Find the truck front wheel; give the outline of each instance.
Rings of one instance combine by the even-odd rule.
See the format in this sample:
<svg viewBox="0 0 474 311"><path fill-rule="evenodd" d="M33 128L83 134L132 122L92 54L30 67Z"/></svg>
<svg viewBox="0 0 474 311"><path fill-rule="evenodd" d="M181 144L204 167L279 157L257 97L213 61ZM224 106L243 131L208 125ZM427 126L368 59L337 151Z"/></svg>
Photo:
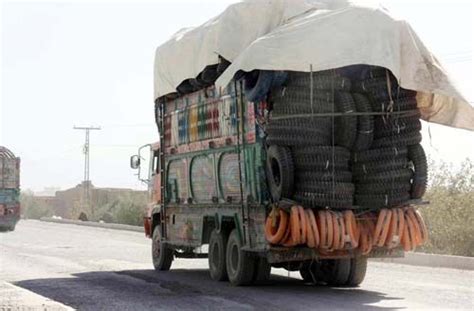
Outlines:
<svg viewBox="0 0 474 311"><path fill-rule="evenodd" d="M208 255L209 267L211 279L218 281L222 281L227 280L226 256L227 236L222 230L218 232L218 231L214 229L211 234L209 242L209 253Z"/></svg>
<svg viewBox="0 0 474 311"><path fill-rule="evenodd" d="M255 266L255 258L246 252L242 251L242 243L239 236L238 230L234 229L230 234L227 244L226 253L226 264L228 276L230 283L237 286L248 285L252 283L254 274Z"/></svg>
<svg viewBox="0 0 474 311"><path fill-rule="evenodd" d="M153 231L152 240L152 255L153 263L155 270L160 271L167 271L170 269L173 259L173 249L172 249L161 241L161 226L156 226Z"/></svg>

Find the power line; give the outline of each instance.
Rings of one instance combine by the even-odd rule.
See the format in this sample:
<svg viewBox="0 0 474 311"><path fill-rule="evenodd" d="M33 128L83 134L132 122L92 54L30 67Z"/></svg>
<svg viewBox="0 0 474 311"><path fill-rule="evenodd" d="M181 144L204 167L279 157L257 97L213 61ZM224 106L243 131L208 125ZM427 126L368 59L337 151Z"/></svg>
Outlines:
<svg viewBox="0 0 474 311"><path fill-rule="evenodd" d="M92 130L101 130L101 128L92 126L86 127L80 127L74 126L73 129L78 130L85 130L85 142L83 152L85 156L84 163L84 171L83 192L83 196L82 205L83 211L90 208L92 217L94 214L94 210L90 203L90 185L91 183L89 177L90 168L89 163L89 157L90 145L89 132Z"/></svg>

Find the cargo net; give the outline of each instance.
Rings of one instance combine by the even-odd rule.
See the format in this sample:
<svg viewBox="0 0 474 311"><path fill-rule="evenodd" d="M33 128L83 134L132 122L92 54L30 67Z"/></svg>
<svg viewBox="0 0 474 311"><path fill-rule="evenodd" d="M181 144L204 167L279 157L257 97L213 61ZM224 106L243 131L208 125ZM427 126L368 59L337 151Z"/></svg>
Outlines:
<svg viewBox="0 0 474 311"><path fill-rule="evenodd" d="M362 65L317 72L279 72L261 71L260 76L246 85L245 92L255 101L266 100L269 114L262 126L266 136L267 154L267 178L274 207L282 206L281 202L285 200L312 210L308 212L320 221L320 211L324 211L333 217L331 229L348 226L336 223L349 211L358 219L372 219L353 223L361 227L356 230L359 237L370 240L380 246L393 246L393 240L378 236L374 226L369 226L370 221L377 224L383 214L383 230L392 233L391 225L398 228L400 221L414 236L410 240L411 249L421 244L426 238L424 225L406 226L411 221L404 221L412 203L419 202L425 191L427 180L427 165L425 153L421 145L421 131L420 113L417 108L416 91L401 88L396 78L385 68ZM255 91L265 77L267 81L268 91L264 99L261 92ZM396 234L397 245L401 244L401 236ZM387 211L395 216L387 221ZM288 245L283 238L277 244ZM303 221L304 212L296 219ZM313 216L306 216L309 225ZM346 242L351 238L345 233ZM275 226L267 232L275 232ZM406 229L401 228L400 235ZM366 232L370 237L363 237Z"/></svg>

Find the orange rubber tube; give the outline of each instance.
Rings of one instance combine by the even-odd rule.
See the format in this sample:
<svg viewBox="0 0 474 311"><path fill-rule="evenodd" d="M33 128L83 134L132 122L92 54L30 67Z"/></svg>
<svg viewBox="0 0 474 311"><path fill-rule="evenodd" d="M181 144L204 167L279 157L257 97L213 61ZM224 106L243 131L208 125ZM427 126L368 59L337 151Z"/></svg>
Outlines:
<svg viewBox="0 0 474 311"><path fill-rule="evenodd" d="M416 238L416 234L415 229L416 231L415 225L411 219L406 214L405 217L405 229L403 237L403 246L405 251L410 251L415 250L417 243Z"/></svg>
<svg viewBox="0 0 474 311"><path fill-rule="evenodd" d="M300 223L300 244L305 244L307 239L306 234L307 236L307 227L306 214L304 209L302 206L298 206L299 216L298 218Z"/></svg>
<svg viewBox="0 0 474 311"><path fill-rule="evenodd" d="M422 217L420 212L417 210L415 210L414 213L419 225L422 239L422 244L426 243L428 239L428 231L425 223Z"/></svg>
<svg viewBox="0 0 474 311"><path fill-rule="evenodd" d="M301 237L300 238L301 233L301 229L299 219L299 210L298 206L292 206L291 209L291 217L290 215L291 223L291 240L293 245L297 245L300 243Z"/></svg>
<svg viewBox="0 0 474 311"><path fill-rule="evenodd" d="M419 226L418 222L414 213L414 209L410 207L406 209L406 216L411 220L411 224L413 228L414 234L414 241L416 245L417 246L421 245L423 241L422 238L421 233L421 229Z"/></svg>
<svg viewBox="0 0 474 311"><path fill-rule="evenodd" d="M319 231L320 241L320 248L324 249L329 247L327 243L327 229L325 213L324 211L318 211L317 218L317 223Z"/></svg>
<svg viewBox="0 0 474 311"><path fill-rule="evenodd" d="M308 209L305 211L307 224L308 224L306 230L307 230L306 235L306 242L307 246L311 248L315 248L315 242L314 238L313 227L311 223L311 217L312 211L309 209Z"/></svg>
<svg viewBox="0 0 474 311"><path fill-rule="evenodd" d="M357 248L358 246L359 240L359 236L360 234L357 222L353 213L351 210L346 210L343 214L345 226L345 230L346 234L349 239L349 242L351 246L351 248Z"/></svg>
<svg viewBox="0 0 474 311"><path fill-rule="evenodd" d="M320 241L319 232L317 223L316 218L313 211L312 210L308 210L309 212L308 214L309 216L307 224L309 229L307 230L308 234L311 233L312 233L314 242L314 247L319 247Z"/></svg>
<svg viewBox="0 0 474 311"><path fill-rule="evenodd" d="M267 218L265 228L265 233L267 241L272 244L277 244L281 241L284 236L286 232L288 220L288 216L286 212L280 209L278 215L273 214L277 211L273 210ZM273 221L273 217L276 217L277 222L277 226L274 226Z"/></svg>
<svg viewBox="0 0 474 311"><path fill-rule="evenodd" d="M334 239L333 245L335 250L336 249L343 249L345 245L345 236L346 236L344 220L342 213L338 212L337 212L333 214L333 219L334 217L336 221L334 230L336 236L336 231L338 231L338 237Z"/></svg>
<svg viewBox="0 0 474 311"><path fill-rule="evenodd" d="M390 227L391 216L392 214L391 210L386 209L382 209L379 214L375 231L374 236L375 244L380 247L382 247L385 243L386 238Z"/></svg>

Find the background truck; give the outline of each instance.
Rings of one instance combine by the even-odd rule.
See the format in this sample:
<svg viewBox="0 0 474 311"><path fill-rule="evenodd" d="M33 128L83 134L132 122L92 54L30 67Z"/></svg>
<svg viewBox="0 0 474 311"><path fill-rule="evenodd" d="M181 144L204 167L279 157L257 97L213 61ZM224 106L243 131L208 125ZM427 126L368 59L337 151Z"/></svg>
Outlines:
<svg viewBox="0 0 474 311"><path fill-rule="evenodd" d="M421 146L420 118L457 127L472 128L473 110L452 85L442 68L406 23L394 19L386 11L342 3L331 5L282 0L269 2L249 1L236 4L202 26L181 31L157 49L155 60L155 118L159 134L159 142L141 147L130 160L132 169L141 169L149 186L150 201L144 220L145 234L152 239L152 257L155 270L169 270L174 258L208 258L211 279L220 281L228 279L233 285L248 285L268 280L272 266L299 272L304 280L338 286L357 286L364 279L368 257L396 257L425 243L429 235L418 209L427 185L426 157ZM141 167L145 158L149 158L149 170ZM202 246L207 244L209 252L201 252Z"/></svg>
<svg viewBox="0 0 474 311"><path fill-rule="evenodd" d="M20 158L16 157L7 147L0 146L0 230L4 231L6 230L13 231L20 218L20 203L19 201L20 185L19 175L20 171Z"/></svg>

